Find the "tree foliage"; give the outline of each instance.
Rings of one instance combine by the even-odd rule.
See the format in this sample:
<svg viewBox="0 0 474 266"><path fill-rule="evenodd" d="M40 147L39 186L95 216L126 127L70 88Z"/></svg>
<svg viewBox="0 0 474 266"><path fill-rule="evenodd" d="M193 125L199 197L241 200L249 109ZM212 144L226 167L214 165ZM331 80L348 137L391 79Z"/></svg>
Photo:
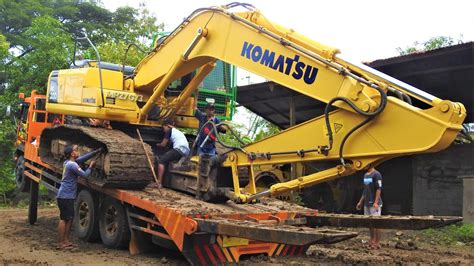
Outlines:
<svg viewBox="0 0 474 266"><path fill-rule="evenodd" d="M125 50L129 43L134 43L143 49L148 47L153 35L163 28L163 24L158 24L155 18L151 16L144 5L138 9L127 7L122 7L113 12L102 7L99 0L0 0L0 176L0 192L10 189L13 178L13 157L15 134L15 126L12 118L4 115L7 106L17 107L18 92L23 92L28 96L33 88L42 93L45 92L49 74L52 70L68 68L73 61L74 40L87 32L88 36L101 52L102 59L111 61L115 63L122 63ZM128 56L127 64L135 65L145 55L132 48ZM79 42L79 52L91 59L95 59L95 54L91 54L90 44ZM3 180L9 181L8 186Z"/></svg>
<svg viewBox="0 0 474 266"><path fill-rule="evenodd" d="M10 191L14 188L13 175L14 163L12 159L14 146L13 148L12 142L15 138L15 126L13 121L6 116L7 103L15 103L15 95L4 90L0 90L0 193L4 193Z"/></svg>
<svg viewBox="0 0 474 266"><path fill-rule="evenodd" d="M435 36L437 37L433 37L428 40L424 42L417 42L419 41L414 42L411 46L408 46L404 48L398 47L397 50L401 56L419 52L423 52L437 49L450 46L453 45L457 43L462 43L462 35L459 39L455 40L454 38L446 36Z"/></svg>
<svg viewBox="0 0 474 266"><path fill-rule="evenodd" d="M138 44L138 50L135 45L134 45L129 48L129 44L122 41L117 42L104 42L97 46L98 51L101 56L101 60L104 61L119 64L123 64L132 66L136 66L144 57L147 54L144 52L148 50L146 45L142 44ZM87 49L84 53L85 58L96 58L95 52L91 49ZM126 53L126 58L124 57Z"/></svg>
<svg viewBox="0 0 474 266"><path fill-rule="evenodd" d="M57 20L49 16L42 16L34 19L30 27L21 34L26 37L27 43L25 43L31 51L23 56L12 59L10 63L8 72L9 86L12 91L23 91L27 92L33 89L37 89L41 93L45 93L45 89L49 74L52 70L68 67L72 51L73 41L71 37L64 29L61 23Z"/></svg>
<svg viewBox="0 0 474 266"><path fill-rule="evenodd" d="M9 44L6 40L6 38L4 35L0 34L0 92L3 88L2 84L5 84L6 78L6 68L5 64L8 60L9 56L8 50L9 48Z"/></svg>

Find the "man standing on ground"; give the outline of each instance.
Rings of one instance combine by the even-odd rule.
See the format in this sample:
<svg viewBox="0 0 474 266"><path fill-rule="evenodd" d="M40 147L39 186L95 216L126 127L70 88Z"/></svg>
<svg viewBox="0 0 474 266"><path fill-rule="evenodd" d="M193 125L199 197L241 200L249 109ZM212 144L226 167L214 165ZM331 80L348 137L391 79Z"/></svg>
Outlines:
<svg viewBox="0 0 474 266"><path fill-rule="evenodd" d="M382 188L382 176L373 166L369 166L368 172L364 174L364 190L362 195L356 207L359 211L363 203L364 209L364 215L377 216L381 216L382 202L381 196ZM370 240L369 249L378 249L382 246L380 245L381 235L381 229L370 228Z"/></svg>
<svg viewBox="0 0 474 266"><path fill-rule="evenodd" d="M157 144L158 147L163 148L167 146L170 141L172 142L173 148L160 157L158 163L158 185L160 189L162 186L162 178L164 174L166 166L172 161L176 161L189 154L189 144L187 140L185 135L180 131L174 127L174 120L170 118L166 118L163 124L164 133L164 137L161 143Z"/></svg>
<svg viewBox="0 0 474 266"><path fill-rule="evenodd" d="M63 173L61 183L57 195L57 201L60 212L60 221L58 226L59 240L58 249L70 249L78 247L70 241L70 232L72 223L74 216L74 204L77 194L77 180L78 176L87 177L91 174L91 168L95 165L95 161L91 161L89 168L85 171L83 171L77 162L88 160L80 158L90 158L98 152L98 150L87 154L79 158L78 148L77 144L72 146L69 146L64 149L64 153L66 160L63 165Z"/></svg>
<svg viewBox="0 0 474 266"><path fill-rule="evenodd" d="M217 137L212 123L208 123L208 121L212 121L215 125L221 123L220 119L215 117L215 109L214 104L208 103L205 108L205 114L196 107L195 108L195 117L199 120L198 137L197 145L198 149L198 155L206 154L211 155L216 155L216 148L215 144ZM219 132L225 133L227 131L221 126L217 127Z"/></svg>

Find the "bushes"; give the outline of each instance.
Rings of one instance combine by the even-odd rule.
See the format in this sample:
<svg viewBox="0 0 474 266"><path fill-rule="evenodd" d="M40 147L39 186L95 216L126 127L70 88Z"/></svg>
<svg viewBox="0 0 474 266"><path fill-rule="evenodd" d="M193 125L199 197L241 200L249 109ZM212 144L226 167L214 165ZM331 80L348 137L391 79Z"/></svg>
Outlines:
<svg viewBox="0 0 474 266"><path fill-rule="evenodd" d="M438 229L428 229L423 231L423 235L432 240L439 243L444 244L450 245L459 242L467 243L474 242L474 223L466 223L464 224L460 224L452 225Z"/></svg>

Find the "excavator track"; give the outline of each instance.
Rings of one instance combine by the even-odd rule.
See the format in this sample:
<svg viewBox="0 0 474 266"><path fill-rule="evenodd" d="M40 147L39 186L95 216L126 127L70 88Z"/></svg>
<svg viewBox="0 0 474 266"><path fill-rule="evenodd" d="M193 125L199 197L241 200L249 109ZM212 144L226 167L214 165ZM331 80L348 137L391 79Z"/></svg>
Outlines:
<svg viewBox="0 0 474 266"><path fill-rule="evenodd" d="M131 137L120 131L101 128L69 125L64 125L56 127L44 129L41 136L40 149L40 155L42 161L60 169L65 159L63 155L63 150L65 146L75 144L79 146L79 150L81 154L102 148L103 152L95 158L97 164L93 171L90 181L102 187L108 187L128 189L137 189L142 188L149 184L152 180L152 176L142 143L138 140ZM147 144L145 144L148 154L152 154L151 147Z"/></svg>

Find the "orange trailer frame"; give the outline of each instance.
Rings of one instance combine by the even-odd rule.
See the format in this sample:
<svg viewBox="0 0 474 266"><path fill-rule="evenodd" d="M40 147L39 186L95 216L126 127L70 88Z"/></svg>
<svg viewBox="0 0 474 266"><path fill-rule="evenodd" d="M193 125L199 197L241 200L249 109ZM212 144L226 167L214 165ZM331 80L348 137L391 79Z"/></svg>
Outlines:
<svg viewBox="0 0 474 266"><path fill-rule="evenodd" d="M230 203L220 206L227 211L215 212L204 212L192 209L182 210L173 199L178 193L164 188L164 196L149 188L138 191L133 191L100 187L83 178L79 178L79 189L88 191L100 199L111 198L121 203L125 207L131 237L128 248L131 254L138 254L147 250L151 241L175 249L182 253L191 264L198 265L238 263L242 255L265 254L271 257L300 255L305 253L309 246L316 243L327 243L336 242L355 237L357 233L313 228L307 227L306 217L317 216L317 211L277 201L285 206L284 210L257 203L243 207ZM30 97L23 100L29 105L26 123L18 127L18 136L22 135L21 131L26 130L26 138L19 137L18 145L24 145L24 176L31 180L30 195L29 221L32 225L37 219L38 183L52 191L57 191L61 181L61 170L42 162L38 151L42 129L55 126L58 121L50 120L51 115L42 108L41 101L45 100L45 96L33 91ZM211 210L219 204L205 203L190 196L182 196L187 204L194 205L206 204ZM64 116L54 114L60 124L64 124Z"/></svg>

